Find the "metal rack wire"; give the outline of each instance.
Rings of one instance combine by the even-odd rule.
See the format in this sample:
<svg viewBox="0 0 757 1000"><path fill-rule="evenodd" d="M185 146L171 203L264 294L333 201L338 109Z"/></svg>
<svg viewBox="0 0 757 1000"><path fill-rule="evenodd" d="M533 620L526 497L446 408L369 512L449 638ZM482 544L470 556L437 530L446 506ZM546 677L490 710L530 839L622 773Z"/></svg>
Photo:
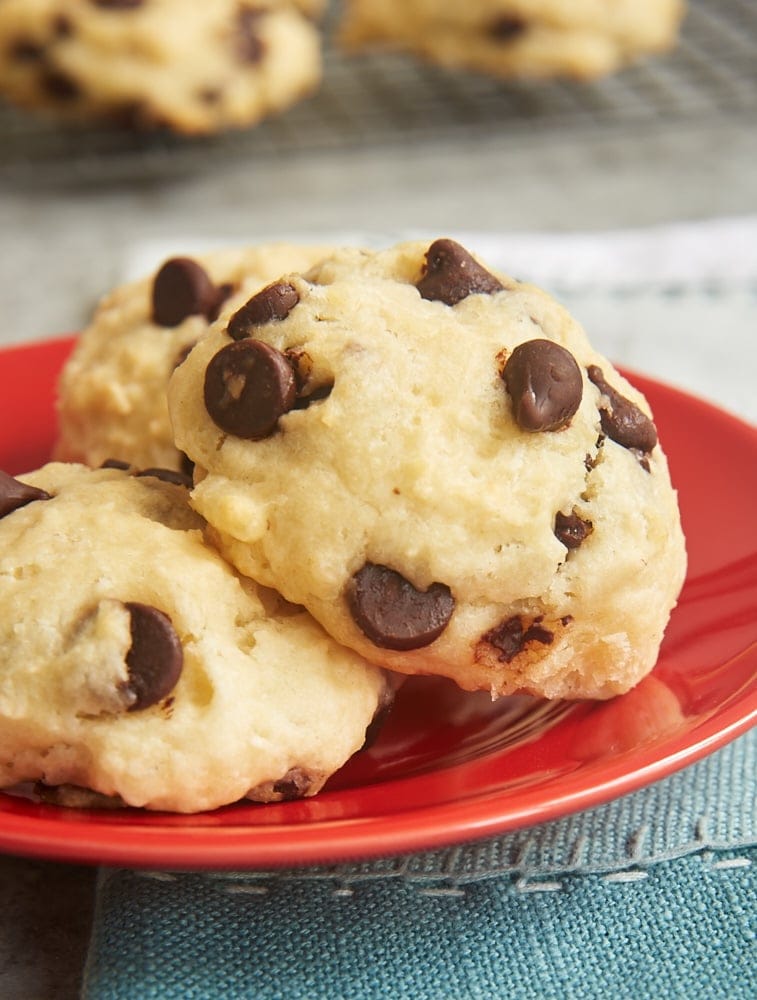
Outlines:
<svg viewBox="0 0 757 1000"><path fill-rule="evenodd" d="M137 181L207 169L232 157L248 161L360 146L401 144L411 139L466 141L494 134L518 134L519 141L584 129L662 129L679 120L702 122L724 115L754 123L757 110L757 0L691 0L680 43L672 54L649 60L595 83L500 81L468 73L447 71L406 56L388 53L348 56L330 43L332 17L326 20L325 76L317 95L286 112L251 129L199 140L159 133L140 134L117 128L62 126L0 105L0 180L66 183Z"/></svg>

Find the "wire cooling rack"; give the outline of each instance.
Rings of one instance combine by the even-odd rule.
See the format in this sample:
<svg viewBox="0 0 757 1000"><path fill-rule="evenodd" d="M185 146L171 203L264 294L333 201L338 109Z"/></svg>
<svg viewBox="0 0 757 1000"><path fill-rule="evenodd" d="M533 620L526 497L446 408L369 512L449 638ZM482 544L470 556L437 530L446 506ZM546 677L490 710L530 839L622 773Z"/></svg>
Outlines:
<svg viewBox="0 0 757 1000"><path fill-rule="evenodd" d="M377 53L349 57L330 42L335 14L326 17L325 75L317 94L285 113L247 130L204 139L188 139L162 133L139 134L116 128L62 126L0 105L0 179L62 183L132 181L204 170L233 158L257 163L263 158L376 145L400 144L421 139L468 141L499 134L517 135L523 143L534 137L590 129L664 128L681 119L700 122L723 116L755 123L757 108L757 0L690 0L679 46L669 55L652 58L598 82L503 82L470 73L447 71L404 55Z"/></svg>

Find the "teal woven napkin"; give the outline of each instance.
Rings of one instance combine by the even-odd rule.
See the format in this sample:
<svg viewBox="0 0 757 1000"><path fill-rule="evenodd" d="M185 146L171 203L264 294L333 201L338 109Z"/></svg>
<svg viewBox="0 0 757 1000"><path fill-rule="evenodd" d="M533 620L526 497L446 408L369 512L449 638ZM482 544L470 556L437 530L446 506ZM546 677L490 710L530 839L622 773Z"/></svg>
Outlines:
<svg viewBox="0 0 757 1000"><path fill-rule="evenodd" d="M435 851L348 864L273 871L194 873L104 870L100 873L96 914L83 991L84 1000L452 1000L487 1000L491 998L658 998L752 1000L757 996L757 731L753 731L710 757L647 788L587 812L493 839Z"/></svg>

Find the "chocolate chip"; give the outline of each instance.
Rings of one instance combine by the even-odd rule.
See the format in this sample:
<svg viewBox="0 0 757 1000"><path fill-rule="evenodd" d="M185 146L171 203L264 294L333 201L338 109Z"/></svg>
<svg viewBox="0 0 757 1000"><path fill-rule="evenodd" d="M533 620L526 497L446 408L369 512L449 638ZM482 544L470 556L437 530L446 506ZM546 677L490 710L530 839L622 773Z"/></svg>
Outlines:
<svg viewBox="0 0 757 1000"><path fill-rule="evenodd" d="M0 518L4 517L15 510L31 502L38 500L48 500L52 497L44 490L27 485L4 472L0 471Z"/></svg>
<svg viewBox="0 0 757 1000"><path fill-rule="evenodd" d="M216 287L216 295L215 302L211 309L206 314L209 321L214 321L218 316L223 303L231 296L234 291L234 284L227 282Z"/></svg>
<svg viewBox="0 0 757 1000"><path fill-rule="evenodd" d="M273 434L279 417L293 408L296 392L295 377L291 366L283 354L265 343L250 338L226 345L211 360L206 371L204 390L205 406L213 421L224 431L246 439L258 440Z"/></svg>
<svg viewBox="0 0 757 1000"><path fill-rule="evenodd" d="M283 777L273 783L272 790L282 801L292 801L306 796L313 786L313 781L311 775L301 767L294 767L289 769Z"/></svg>
<svg viewBox="0 0 757 1000"><path fill-rule="evenodd" d="M602 396L599 405L601 425L604 432L609 438L626 448L646 453L650 452L658 442L657 433L653 422L633 403L608 384L604 378L602 369L595 365L588 367L589 379L599 390Z"/></svg>
<svg viewBox="0 0 757 1000"><path fill-rule="evenodd" d="M131 646L126 656L129 678L127 689L134 699L130 706L129 711L145 709L159 702L173 690L180 676L183 665L183 652L180 640L168 616L153 606L135 602L129 602L124 605L130 614Z"/></svg>
<svg viewBox="0 0 757 1000"><path fill-rule="evenodd" d="M41 60L44 54L44 46L40 43L28 38L18 38L10 43L8 50L10 58L18 62L35 62Z"/></svg>
<svg viewBox="0 0 757 1000"><path fill-rule="evenodd" d="M181 472L166 468L156 467L151 467L140 471L135 474L136 477L153 477L167 483L180 486L191 489L193 485L192 478Z"/></svg>
<svg viewBox="0 0 757 1000"><path fill-rule="evenodd" d="M440 239L432 243L427 252L424 272L416 286L424 299L443 302L448 305L453 306L471 294L493 294L504 289L500 281L478 263L461 245L450 239Z"/></svg>
<svg viewBox="0 0 757 1000"><path fill-rule="evenodd" d="M152 291L152 314L154 322L164 327L175 327L190 315L202 315L207 318L217 306L218 290L204 269L195 261L190 258L179 257L170 259L164 263L155 276Z"/></svg>
<svg viewBox="0 0 757 1000"><path fill-rule="evenodd" d="M100 468L105 469L114 469L122 471L128 471L131 467L130 463L112 457L103 461Z"/></svg>
<svg viewBox="0 0 757 1000"><path fill-rule="evenodd" d="M291 284L279 281L268 285L249 299L230 319L227 332L233 339L238 340L252 336L257 327L276 321L284 320L299 301L299 293Z"/></svg>
<svg viewBox="0 0 757 1000"><path fill-rule="evenodd" d="M351 580L347 590L347 600L353 619L366 636L377 646L397 650L411 650L429 645L445 630L455 608L455 601L448 586L435 582L425 591L419 591L399 573L383 565L366 563Z"/></svg>
<svg viewBox="0 0 757 1000"><path fill-rule="evenodd" d="M265 47L259 33L259 24L266 12L260 9L241 8L237 16L236 51L238 57L242 62L254 65L261 61L265 53Z"/></svg>
<svg viewBox="0 0 757 1000"><path fill-rule="evenodd" d="M482 640L499 651L499 660L509 663L532 641L547 645L551 644L554 638L554 633L540 625L541 618L535 619L528 627L524 627L523 620L518 614L505 620L482 636Z"/></svg>
<svg viewBox="0 0 757 1000"><path fill-rule="evenodd" d="M54 17L52 21L52 28L53 34L56 39L62 39L74 36L74 25L70 18L62 13Z"/></svg>
<svg viewBox="0 0 757 1000"><path fill-rule="evenodd" d="M48 68L42 74L40 81L42 87L49 97L65 102L76 100L80 95L80 88L77 82L67 74L59 70Z"/></svg>
<svg viewBox="0 0 757 1000"><path fill-rule="evenodd" d="M521 18L510 16L503 16L495 19L488 27L488 35L497 42L509 42L523 35L528 30L528 23Z"/></svg>
<svg viewBox="0 0 757 1000"><path fill-rule="evenodd" d="M535 339L519 345L513 351L506 362L502 376L512 401L515 420L521 428L528 431L554 431L566 426L578 409L582 398L583 386L581 372L574 358L566 349L551 341L543 339Z"/></svg>
<svg viewBox="0 0 757 1000"><path fill-rule="evenodd" d="M134 9L143 6L144 0L90 0L96 6L105 9Z"/></svg>
<svg viewBox="0 0 757 1000"><path fill-rule="evenodd" d="M555 515L554 533L560 542L570 550L577 549L593 530L592 522L584 519L574 512L567 514L559 512Z"/></svg>
<svg viewBox="0 0 757 1000"><path fill-rule="evenodd" d="M195 464L186 453L180 451L180 460L181 472L188 480L193 481L193 479Z"/></svg>

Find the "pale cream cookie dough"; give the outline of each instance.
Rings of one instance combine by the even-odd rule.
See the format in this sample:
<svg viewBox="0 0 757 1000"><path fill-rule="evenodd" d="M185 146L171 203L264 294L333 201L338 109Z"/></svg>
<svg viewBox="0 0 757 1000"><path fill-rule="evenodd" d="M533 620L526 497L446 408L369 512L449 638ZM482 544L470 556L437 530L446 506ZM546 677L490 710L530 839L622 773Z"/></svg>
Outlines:
<svg viewBox="0 0 757 1000"><path fill-rule="evenodd" d="M455 4L439 0L346 0L339 34L342 44L351 49L381 46L409 51L450 68L466 68L498 77L550 78L556 75L589 80L612 72L641 57L665 51L676 44L685 6L682 0L495 0L471 0Z"/></svg>
<svg viewBox="0 0 757 1000"><path fill-rule="evenodd" d="M400 672L446 675L466 689L489 689L494 696L519 691L554 698L606 698L629 689L654 666L664 630L685 576L685 550L676 497L646 401L591 345L579 324L545 292L504 275L495 275L452 240L407 243L379 253L344 248L300 277L290 275L260 292L228 320L219 321L172 376L168 398L178 446L196 463L192 504L209 521L215 542L240 571L308 609L336 639L377 663Z"/></svg>
<svg viewBox="0 0 757 1000"><path fill-rule="evenodd" d="M226 562L203 541L202 521L188 506L185 487L155 476L131 476L123 471L54 463L16 479L0 473L0 787L37 780L52 789L84 789L73 802L90 803L89 791L138 807L185 812L208 810L246 797L268 801L312 795L364 742L366 730L387 696L383 674L329 638L308 614L236 575Z"/></svg>
<svg viewBox="0 0 757 1000"><path fill-rule="evenodd" d="M299 101L318 87L321 76L321 42L319 30L310 18L318 12L319 3L305 0L300 5L286 0L221 0L197 3L186 0L2 0L0 7L0 94L21 106L73 120L106 119L134 128L164 127L180 133L201 134L250 125Z"/></svg>
<svg viewBox="0 0 757 1000"><path fill-rule="evenodd" d="M328 247L274 243L255 247L217 251L194 258L170 258L151 276L115 289L103 299L63 369L58 386L58 436L54 452L55 458L97 466L112 458L143 468L155 466L180 470L186 462L175 446L166 403L166 388L173 369L208 328L215 316L229 316L260 287L280 274L309 267L328 252Z"/></svg>

